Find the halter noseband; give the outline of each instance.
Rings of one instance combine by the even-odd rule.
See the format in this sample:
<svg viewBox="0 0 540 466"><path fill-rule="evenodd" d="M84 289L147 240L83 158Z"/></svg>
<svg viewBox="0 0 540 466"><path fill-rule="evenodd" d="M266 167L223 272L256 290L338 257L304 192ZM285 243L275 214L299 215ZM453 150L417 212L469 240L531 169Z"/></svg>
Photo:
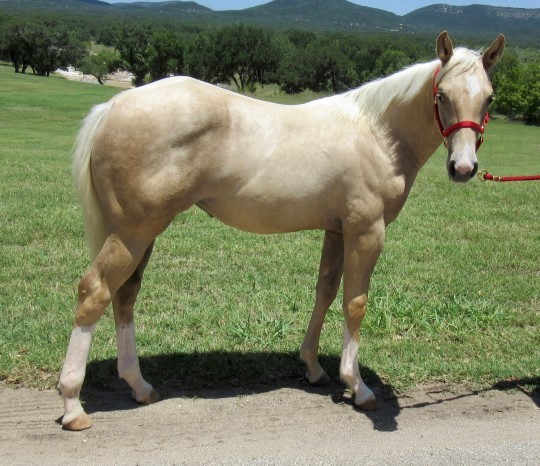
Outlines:
<svg viewBox="0 0 540 466"><path fill-rule="evenodd" d="M472 121L460 121L445 129L440 118L438 102L438 91L437 78L442 68L439 66L434 73L433 82L433 92L434 100L435 118L441 133L444 139L444 143L445 147L448 147L447 137L456 131L463 128L470 128L478 131L479 135L476 145L476 150L477 152L484 140L483 135L485 130L485 126L489 121L489 113L486 112L482 125Z"/></svg>

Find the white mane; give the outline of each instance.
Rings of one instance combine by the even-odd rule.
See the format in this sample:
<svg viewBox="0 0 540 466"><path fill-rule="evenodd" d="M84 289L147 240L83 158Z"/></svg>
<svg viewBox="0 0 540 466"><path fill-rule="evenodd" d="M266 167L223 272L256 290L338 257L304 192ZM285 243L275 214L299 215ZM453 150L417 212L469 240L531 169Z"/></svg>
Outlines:
<svg viewBox="0 0 540 466"><path fill-rule="evenodd" d="M432 81L436 68L441 65L439 59L430 62L413 65L392 75L368 83L358 88L337 96L329 98L335 106L333 111L336 115L357 120L361 119L372 126L376 125L383 117L391 105L395 105L401 102L408 102L418 96L426 84L426 80ZM476 66L480 66L480 53L463 48L457 48L449 62L443 68L438 77L438 82L451 70L455 69L459 72L467 71Z"/></svg>

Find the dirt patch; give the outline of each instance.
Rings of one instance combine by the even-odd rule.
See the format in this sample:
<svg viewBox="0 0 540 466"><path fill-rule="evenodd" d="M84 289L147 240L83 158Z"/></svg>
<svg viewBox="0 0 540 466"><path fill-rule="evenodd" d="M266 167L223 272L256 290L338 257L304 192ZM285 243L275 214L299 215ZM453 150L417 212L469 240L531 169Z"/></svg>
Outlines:
<svg viewBox="0 0 540 466"><path fill-rule="evenodd" d="M414 463L537 464L540 458L540 398L537 392L491 390L479 393L464 389L424 388L398 397L380 390L380 410L368 413L355 410L347 393L337 384L318 390L300 383L296 386L260 390L253 394L237 390L214 390L200 391L196 396L181 392L167 394L167 398L152 406L140 406L131 401L128 389L101 391L86 397L86 408L96 422L92 429L77 433L63 431L57 421L62 412L62 402L57 392L0 387L0 453L2 459L14 464L351 464L410 464Z"/></svg>

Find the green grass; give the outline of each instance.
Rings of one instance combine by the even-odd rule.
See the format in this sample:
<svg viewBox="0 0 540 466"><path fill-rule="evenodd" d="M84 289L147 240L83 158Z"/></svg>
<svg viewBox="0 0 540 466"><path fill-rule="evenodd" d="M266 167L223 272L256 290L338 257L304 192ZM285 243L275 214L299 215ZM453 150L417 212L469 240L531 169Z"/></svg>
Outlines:
<svg viewBox="0 0 540 466"><path fill-rule="evenodd" d="M503 184L476 182L458 186L447 181L443 150L438 151L422 171L403 212L388 229L386 245L373 277L368 314L362 329L361 363L368 380L406 389L420 383L463 383L486 388L510 380L538 382L540 371L540 229L538 225L540 182ZM136 310L138 345L144 371L158 388L225 386L249 386L261 382L277 385L300 378L304 369L296 357L311 311L323 233L307 232L287 235L261 236L240 232L220 224L198 209L192 209L179 216L157 241ZM71 182L70 152L78 125L92 105L106 100L119 90L85 84L13 74L11 67L0 67L0 381L48 388L56 385L71 328L78 280L89 264L79 212ZM481 165L496 174L540 173L540 128L495 121L488 125L485 142L479 154ZM115 382L115 337L111 312L106 312L95 333L86 384L109 385ZM329 311L321 342L322 359L333 378L337 377L343 320L338 299ZM283 96L270 89L263 98L293 103L303 99Z"/></svg>

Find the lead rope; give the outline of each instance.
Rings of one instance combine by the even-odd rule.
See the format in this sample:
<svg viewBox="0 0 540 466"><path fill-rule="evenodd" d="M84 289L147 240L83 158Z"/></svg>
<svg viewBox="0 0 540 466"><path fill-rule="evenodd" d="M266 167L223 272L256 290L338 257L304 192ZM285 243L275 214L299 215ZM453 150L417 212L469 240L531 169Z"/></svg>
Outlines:
<svg viewBox="0 0 540 466"><path fill-rule="evenodd" d="M502 182L525 181L540 181L540 175L518 176L496 176L489 173L485 169L479 171L477 175L478 179L483 182L488 181Z"/></svg>

